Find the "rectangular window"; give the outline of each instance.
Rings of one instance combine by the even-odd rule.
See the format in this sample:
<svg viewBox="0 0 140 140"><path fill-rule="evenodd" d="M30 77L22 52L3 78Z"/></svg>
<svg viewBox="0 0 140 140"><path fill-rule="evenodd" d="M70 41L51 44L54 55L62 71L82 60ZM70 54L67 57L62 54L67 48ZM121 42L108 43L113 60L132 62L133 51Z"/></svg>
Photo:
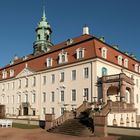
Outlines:
<svg viewBox="0 0 140 140"><path fill-rule="evenodd" d="M52 58L47 58L47 67L51 67L52 65Z"/></svg>
<svg viewBox="0 0 140 140"><path fill-rule="evenodd" d="M43 92L43 102L46 102L46 94L47 93Z"/></svg>
<svg viewBox="0 0 140 140"><path fill-rule="evenodd" d="M83 58L83 50L79 50L79 59Z"/></svg>
<svg viewBox="0 0 140 140"><path fill-rule="evenodd" d="M28 94L25 94L25 101L27 104L28 100Z"/></svg>
<svg viewBox="0 0 140 140"><path fill-rule="evenodd" d="M19 88L21 88L21 80L19 80Z"/></svg>
<svg viewBox="0 0 140 140"><path fill-rule="evenodd" d="M55 83L55 75L53 73L51 76L51 82L54 83Z"/></svg>
<svg viewBox="0 0 140 140"><path fill-rule="evenodd" d="M139 103L139 97L137 93L136 96L136 102Z"/></svg>
<svg viewBox="0 0 140 140"><path fill-rule="evenodd" d="M45 86L46 82L46 76L43 76L43 83Z"/></svg>
<svg viewBox="0 0 140 140"><path fill-rule="evenodd" d="M76 101L76 91L77 90L73 89L71 95L72 93L71 97L72 101Z"/></svg>
<svg viewBox="0 0 140 140"><path fill-rule="evenodd" d="M64 72L61 72L60 75L60 82L64 82Z"/></svg>
<svg viewBox="0 0 140 140"><path fill-rule="evenodd" d="M5 84L3 84L2 87L2 91L6 90L5 89Z"/></svg>
<svg viewBox="0 0 140 140"><path fill-rule="evenodd" d="M65 114L64 113L64 109L65 111L64 107L61 107L61 115Z"/></svg>
<svg viewBox="0 0 140 140"><path fill-rule="evenodd" d="M18 95L18 97L17 102L20 103L21 103L21 95Z"/></svg>
<svg viewBox="0 0 140 140"><path fill-rule="evenodd" d="M85 69L84 67L84 78L88 78L89 76L89 70L87 66Z"/></svg>
<svg viewBox="0 0 140 140"><path fill-rule="evenodd" d="M36 99L36 96L34 92L32 95L32 103L35 103Z"/></svg>
<svg viewBox="0 0 140 140"><path fill-rule="evenodd" d="M33 86L36 86L36 77L33 77Z"/></svg>
<svg viewBox="0 0 140 140"><path fill-rule="evenodd" d="M53 92L51 92L51 102L54 102L55 100L55 93Z"/></svg>
<svg viewBox="0 0 140 140"><path fill-rule="evenodd" d="M54 114L55 114L55 110L53 106L51 109L51 113Z"/></svg>
<svg viewBox="0 0 140 140"><path fill-rule="evenodd" d="M7 104L9 104L9 96L7 96Z"/></svg>
<svg viewBox="0 0 140 140"><path fill-rule="evenodd" d="M72 70L72 80L76 80L76 70Z"/></svg>
<svg viewBox="0 0 140 140"><path fill-rule="evenodd" d="M46 113L46 109L47 108L43 107L43 112L44 116Z"/></svg>
<svg viewBox="0 0 140 140"><path fill-rule="evenodd" d="M61 91L61 95L60 100L62 102L64 102L64 91Z"/></svg>
<svg viewBox="0 0 140 140"><path fill-rule="evenodd" d="M84 88L84 92L83 97L84 95L84 100L88 101L89 99L89 92L88 88Z"/></svg>
<svg viewBox="0 0 140 140"><path fill-rule="evenodd" d="M12 97L12 102L14 105L14 94Z"/></svg>
<svg viewBox="0 0 140 140"><path fill-rule="evenodd" d="M26 77L25 82L25 87L28 87L28 79Z"/></svg>

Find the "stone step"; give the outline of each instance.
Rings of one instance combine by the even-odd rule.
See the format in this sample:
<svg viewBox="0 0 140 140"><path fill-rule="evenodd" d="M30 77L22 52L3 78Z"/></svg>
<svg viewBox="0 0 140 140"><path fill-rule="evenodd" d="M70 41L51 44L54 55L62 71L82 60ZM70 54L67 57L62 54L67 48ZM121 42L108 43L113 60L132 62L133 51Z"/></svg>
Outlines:
<svg viewBox="0 0 140 140"><path fill-rule="evenodd" d="M92 133L91 128L89 128L81 123L79 119L70 119L72 120L68 120L61 125L53 129L49 130L49 132L55 133L59 133L68 135L81 136L93 136L93 131Z"/></svg>

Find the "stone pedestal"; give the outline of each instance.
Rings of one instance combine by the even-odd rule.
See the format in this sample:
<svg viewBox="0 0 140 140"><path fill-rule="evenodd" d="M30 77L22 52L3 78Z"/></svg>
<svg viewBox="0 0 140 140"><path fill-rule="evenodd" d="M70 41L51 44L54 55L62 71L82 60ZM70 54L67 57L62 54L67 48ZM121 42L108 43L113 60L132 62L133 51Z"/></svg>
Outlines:
<svg viewBox="0 0 140 140"><path fill-rule="evenodd" d="M105 116L96 116L95 114L94 119L94 132L95 136L107 136L107 117Z"/></svg>
<svg viewBox="0 0 140 140"><path fill-rule="evenodd" d="M54 114L45 114L45 129L47 130L51 128L52 126L53 121L55 118Z"/></svg>

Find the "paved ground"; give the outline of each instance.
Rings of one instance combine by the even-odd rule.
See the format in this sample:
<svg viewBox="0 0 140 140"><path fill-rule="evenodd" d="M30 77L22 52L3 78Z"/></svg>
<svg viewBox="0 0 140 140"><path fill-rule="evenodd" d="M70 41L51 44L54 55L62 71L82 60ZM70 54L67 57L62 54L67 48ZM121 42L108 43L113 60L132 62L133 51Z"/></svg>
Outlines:
<svg viewBox="0 0 140 140"><path fill-rule="evenodd" d="M140 128L134 129L136 128L120 128L112 127L108 127L107 129L108 133L112 134L121 135L135 136L139 136L140 138Z"/></svg>
<svg viewBox="0 0 140 140"><path fill-rule="evenodd" d="M10 128L0 128L0 140L93 140L93 139L93 137L78 137L70 136L66 135L58 134L49 133L42 129L26 129ZM107 137L105 138L97 137L95 138L94 139L95 140L116 140L116 137Z"/></svg>

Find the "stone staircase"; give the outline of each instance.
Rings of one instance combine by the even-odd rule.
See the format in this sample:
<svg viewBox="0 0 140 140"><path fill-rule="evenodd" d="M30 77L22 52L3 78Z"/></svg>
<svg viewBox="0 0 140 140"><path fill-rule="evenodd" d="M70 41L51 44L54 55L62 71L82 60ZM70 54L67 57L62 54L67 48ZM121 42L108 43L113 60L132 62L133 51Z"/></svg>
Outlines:
<svg viewBox="0 0 140 140"><path fill-rule="evenodd" d="M92 104L87 102L82 102L84 103L75 110L76 111L68 111L66 110L63 115L56 119L54 117L52 114L46 114L46 125L45 129L49 132L55 133L59 133L68 135L79 136L83 136L87 137L100 135L105 136L107 135L106 131L107 123L107 115L110 111L109 104L104 105L101 110L96 106L96 111L93 111L92 108Z"/></svg>
<svg viewBox="0 0 140 140"><path fill-rule="evenodd" d="M49 129L48 131L53 133L57 133L69 135L78 136L85 136L85 137L89 136L93 136L93 134L94 130L90 127L90 124L86 123L85 124L82 120L78 119L74 118L76 119L71 119L66 121L61 125L56 128Z"/></svg>

